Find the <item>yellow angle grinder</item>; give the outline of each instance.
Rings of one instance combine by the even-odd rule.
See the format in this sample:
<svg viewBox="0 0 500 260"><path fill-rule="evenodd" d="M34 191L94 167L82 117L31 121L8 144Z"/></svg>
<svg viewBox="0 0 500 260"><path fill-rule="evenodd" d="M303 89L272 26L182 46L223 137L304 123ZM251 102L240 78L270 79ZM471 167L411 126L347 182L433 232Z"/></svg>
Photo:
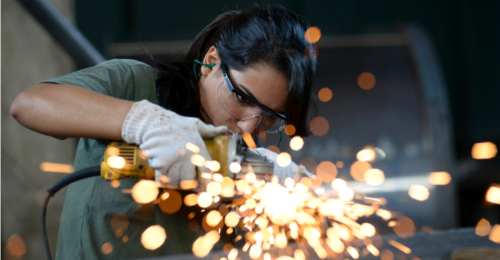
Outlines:
<svg viewBox="0 0 500 260"><path fill-rule="evenodd" d="M242 136L237 134L229 136L225 135L216 137L212 139L204 140L207 149L212 159L218 161L221 167L218 172L224 176L236 179L242 178L247 172L254 172L259 179L269 179L269 176L273 174L274 163L270 160L245 146ZM155 175L155 170L149 166L147 157L143 155L141 150L137 145L133 145L122 142L111 142L105 151L103 160L101 164L101 177L107 180L115 180L123 178L128 178L153 179ZM230 170L230 165L235 162L241 166L241 171L235 173ZM118 168L113 162L117 156L123 158L124 163L121 163Z"/></svg>

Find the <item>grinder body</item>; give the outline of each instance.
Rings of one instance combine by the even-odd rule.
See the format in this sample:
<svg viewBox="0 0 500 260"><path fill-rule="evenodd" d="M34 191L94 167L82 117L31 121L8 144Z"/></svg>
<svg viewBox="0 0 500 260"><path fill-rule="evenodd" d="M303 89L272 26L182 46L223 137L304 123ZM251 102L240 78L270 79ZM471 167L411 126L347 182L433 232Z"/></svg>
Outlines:
<svg viewBox="0 0 500 260"><path fill-rule="evenodd" d="M251 172L262 178L273 173L274 163L270 160L245 146L243 140L240 135L234 134L231 136L223 135L211 139L203 140L212 160L218 161L221 167L218 172L224 176L236 179L242 178L246 173ZM143 155L142 151L137 145L133 145L122 142L111 142L105 150L103 161L101 164L101 178L108 180L114 180L125 178L154 179L155 174L155 170L149 166L147 157ZM239 163L241 167L241 171L234 173L230 171L230 163Z"/></svg>

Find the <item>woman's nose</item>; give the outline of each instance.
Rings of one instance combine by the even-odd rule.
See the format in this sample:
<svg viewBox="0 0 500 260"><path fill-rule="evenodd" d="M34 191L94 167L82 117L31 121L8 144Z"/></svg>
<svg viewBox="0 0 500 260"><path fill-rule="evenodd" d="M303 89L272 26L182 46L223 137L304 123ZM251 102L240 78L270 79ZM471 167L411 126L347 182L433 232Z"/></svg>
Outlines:
<svg viewBox="0 0 500 260"><path fill-rule="evenodd" d="M239 120L237 123L238 128L244 133L244 132L253 133L255 130L255 128L260 118L256 117L254 118L253 118L245 120Z"/></svg>

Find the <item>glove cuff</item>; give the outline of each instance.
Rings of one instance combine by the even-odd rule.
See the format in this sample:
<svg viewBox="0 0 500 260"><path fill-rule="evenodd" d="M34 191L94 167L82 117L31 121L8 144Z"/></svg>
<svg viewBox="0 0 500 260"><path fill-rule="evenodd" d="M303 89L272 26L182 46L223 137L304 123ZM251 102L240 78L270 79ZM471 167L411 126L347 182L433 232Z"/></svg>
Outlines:
<svg viewBox="0 0 500 260"><path fill-rule="evenodd" d="M124 141L131 144L136 144L140 145L145 131L149 125L148 123L150 118L155 118L154 115L166 110L159 106L152 103L146 100L142 100L133 104L124 121L122 128L121 134Z"/></svg>

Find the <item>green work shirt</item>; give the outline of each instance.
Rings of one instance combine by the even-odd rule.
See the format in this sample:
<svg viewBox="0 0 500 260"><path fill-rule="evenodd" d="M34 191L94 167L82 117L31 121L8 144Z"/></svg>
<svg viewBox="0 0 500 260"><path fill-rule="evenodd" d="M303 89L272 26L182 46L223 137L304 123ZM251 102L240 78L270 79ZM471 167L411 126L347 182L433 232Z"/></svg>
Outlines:
<svg viewBox="0 0 500 260"><path fill-rule="evenodd" d="M116 188L112 187L109 182L99 177L92 177L72 183L68 188L61 219L56 255L56 259L131 259L178 254L191 253L193 243L201 234L200 225L187 218L188 214L194 212L200 216L200 208L183 206L177 213L170 215L163 213L157 205L142 205L137 203L131 198L131 194L123 191L131 189L138 180L134 179L120 179L120 186ZM75 85L100 93L122 99L133 101L148 100L154 103L158 103L156 96L156 85L157 73L152 67L139 61L119 59L102 62L97 66L77 71L68 75L44 81L47 82ZM74 167L76 171L101 164L106 146L110 141L85 138L79 138ZM167 236L164 244L156 250L147 250L141 242L141 236L146 229L153 225L160 225L165 229Z"/></svg>

